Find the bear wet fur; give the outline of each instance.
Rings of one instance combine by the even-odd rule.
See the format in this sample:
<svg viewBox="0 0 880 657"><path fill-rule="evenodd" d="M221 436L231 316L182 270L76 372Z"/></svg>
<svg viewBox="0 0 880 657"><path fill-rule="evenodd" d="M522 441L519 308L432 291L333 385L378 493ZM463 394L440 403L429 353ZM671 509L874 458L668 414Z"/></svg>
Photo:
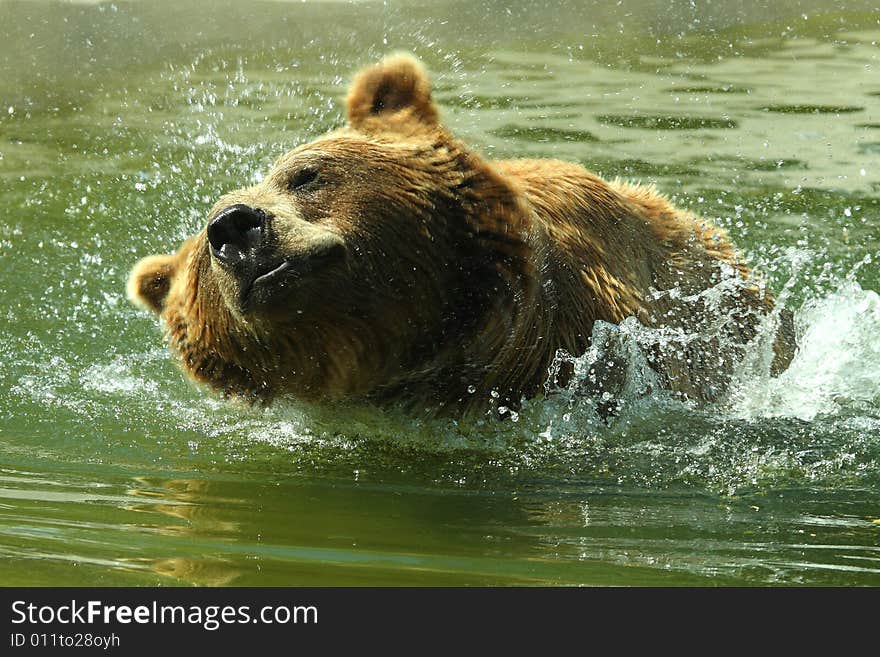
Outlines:
<svg viewBox="0 0 880 657"><path fill-rule="evenodd" d="M674 207L652 187L605 181L579 166L555 160L488 161L441 126L425 69L411 57L397 54L357 74L347 98L348 125L281 157L260 184L226 194L211 210L207 229L185 241L176 254L146 257L134 267L129 280L129 297L161 315L169 344L190 376L232 396L263 402L286 395L317 402L356 400L462 415L486 410L487 402L512 407L541 391L559 350L578 356L589 349L595 321L617 324L629 317L672 336L704 336L646 347L646 358L664 386L685 399L710 400L722 395L733 368L773 307L772 297L746 267L720 227ZM789 313L778 313L773 372L786 368L795 348ZM614 388L611 380L598 383L593 393ZM704 291L726 288L722 299ZM567 373L556 371L559 384Z"/></svg>

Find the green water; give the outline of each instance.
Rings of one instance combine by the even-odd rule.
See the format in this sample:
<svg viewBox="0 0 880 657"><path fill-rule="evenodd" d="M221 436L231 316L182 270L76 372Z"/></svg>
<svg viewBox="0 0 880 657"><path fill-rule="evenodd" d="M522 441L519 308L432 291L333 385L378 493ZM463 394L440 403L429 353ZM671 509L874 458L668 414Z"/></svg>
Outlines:
<svg viewBox="0 0 880 657"><path fill-rule="evenodd" d="M880 585L880 296L880 86L880 11L876 2L594 2L444 2L429 3L114 3L0 2L0 397L0 585L374 585L595 584L630 585ZM691 408L661 397L634 398L609 426L597 421L589 403L563 392L527 405L516 421L472 426L389 417L369 409L300 407L292 402L261 411L224 402L187 382L165 350L155 320L130 306L123 295L128 268L143 254L174 250L181 239L199 229L218 194L256 180L278 154L341 124L346 81L354 69L399 48L412 51L427 62L446 123L489 156L551 156L580 162L601 174L654 182L681 205L721 222L797 317L803 347L788 373L772 380L746 362L732 398L711 408Z"/></svg>

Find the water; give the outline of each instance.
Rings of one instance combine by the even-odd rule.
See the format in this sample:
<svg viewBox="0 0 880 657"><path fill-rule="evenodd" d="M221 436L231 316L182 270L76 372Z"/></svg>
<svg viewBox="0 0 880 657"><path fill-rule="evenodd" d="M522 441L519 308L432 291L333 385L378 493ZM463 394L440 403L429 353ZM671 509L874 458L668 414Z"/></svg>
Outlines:
<svg viewBox="0 0 880 657"><path fill-rule="evenodd" d="M235 3L212 15L196 4L7 2L0 5L0 263L0 336L0 583L21 585L654 584L880 584L880 134L880 13L875 2L723 3L457 3ZM796 318L802 349L785 375L766 376L766 349L757 344L740 368L730 398L701 409L641 391L638 348L629 353L633 385L617 418L607 424L584 399L564 389L528 404L507 423L426 422L364 408L312 408L288 404L261 411L222 401L187 382L165 351L155 321L123 298L128 269L143 254L172 250L201 224L219 193L257 179L278 154L341 123L345 83L354 69L398 48L413 51L428 63L446 124L491 156L549 156L578 161L599 173L655 183L679 204L722 223ZM654 338L632 322L598 328L632 347Z"/></svg>

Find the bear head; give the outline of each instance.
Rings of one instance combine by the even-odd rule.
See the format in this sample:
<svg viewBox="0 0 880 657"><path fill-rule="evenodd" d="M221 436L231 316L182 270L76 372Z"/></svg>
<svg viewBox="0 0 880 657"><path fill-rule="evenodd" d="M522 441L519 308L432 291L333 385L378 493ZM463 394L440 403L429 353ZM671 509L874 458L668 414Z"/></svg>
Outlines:
<svg viewBox="0 0 880 657"><path fill-rule="evenodd" d="M205 229L184 242L177 253L145 257L131 271L128 288L131 300L161 315L171 349L178 354L187 374L230 395L264 402L284 393L310 400L413 396L417 388L446 399L464 395L473 384L490 387L491 355L504 347L520 309L534 291L534 250L531 245L529 215L514 188L440 125L426 73L419 63L406 55L393 56L357 74L347 98L347 126L281 156L259 184L223 195L210 212Z"/></svg>

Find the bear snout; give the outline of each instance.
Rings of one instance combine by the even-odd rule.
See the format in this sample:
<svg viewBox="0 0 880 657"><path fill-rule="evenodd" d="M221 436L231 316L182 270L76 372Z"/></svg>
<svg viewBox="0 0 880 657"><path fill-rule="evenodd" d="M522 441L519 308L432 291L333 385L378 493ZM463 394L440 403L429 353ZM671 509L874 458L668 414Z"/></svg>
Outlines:
<svg viewBox="0 0 880 657"><path fill-rule="evenodd" d="M212 255L220 262L227 265L236 265L258 249L264 238L266 223L266 214L261 210L242 204L237 204L222 210L209 224L207 230L207 235L211 248Z"/></svg>

